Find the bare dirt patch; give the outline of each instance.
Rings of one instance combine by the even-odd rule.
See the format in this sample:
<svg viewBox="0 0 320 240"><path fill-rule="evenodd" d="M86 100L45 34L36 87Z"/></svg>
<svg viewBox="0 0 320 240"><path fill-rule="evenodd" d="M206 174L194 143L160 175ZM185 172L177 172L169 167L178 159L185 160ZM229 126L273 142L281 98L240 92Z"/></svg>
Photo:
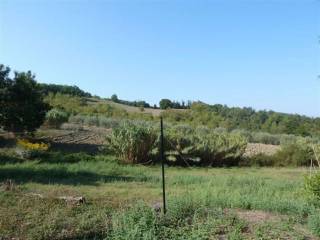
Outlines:
<svg viewBox="0 0 320 240"><path fill-rule="evenodd" d="M99 151L105 144L107 134L111 131L109 129L94 127L90 127L82 126L81 129L75 130L52 130L50 129L41 131L42 137L40 139L50 143L52 149L61 150L71 152L82 152L95 153Z"/></svg>
<svg viewBox="0 0 320 240"><path fill-rule="evenodd" d="M237 215L240 219L244 220L249 223L253 224L257 224L266 222L275 221L282 221L280 220L285 217L278 215L276 215L271 213L258 210L252 210L248 211L248 210L237 209L235 211Z"/></svg>
<svg viewBox="0 0 320 240"><path fill-rule="evenodd" d="M256 155L263 154L270 156L275 154L275 153L281 149L281 147L277 145L273 145L257 143L248 143L244 156L247 157L251 157Z"/></svg>

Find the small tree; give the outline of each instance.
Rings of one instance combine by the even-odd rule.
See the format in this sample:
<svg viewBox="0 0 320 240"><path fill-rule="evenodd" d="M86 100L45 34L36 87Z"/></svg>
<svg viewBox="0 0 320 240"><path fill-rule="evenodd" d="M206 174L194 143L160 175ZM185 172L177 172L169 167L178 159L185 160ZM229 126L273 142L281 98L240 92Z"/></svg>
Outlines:
<svg viewBox="0 0 320 240"><path fill-rule="evenodd" d="M111 99L112 101L117 103L119 100L117 95L115 94L114 93L111 97Z"/></svg>
<svg viewBox="0 0 320 240"><path fill-rule="evenodd" d="M5 130L17 133L34 132L44 121L46 113L49 109L49 105L44 102L42 96L39 86L35 80L35 76L30 71L26 72L15 72L13 80L9 78L10 68L0 65L0 125Z"/></svg>
<svg viewBox="0 0 320 240"><path fill-rule="evenodd" d="M167 99L162 99L159 103L160 109L165 109L172 108L173 103L172 102L171 100Z"/></svg>

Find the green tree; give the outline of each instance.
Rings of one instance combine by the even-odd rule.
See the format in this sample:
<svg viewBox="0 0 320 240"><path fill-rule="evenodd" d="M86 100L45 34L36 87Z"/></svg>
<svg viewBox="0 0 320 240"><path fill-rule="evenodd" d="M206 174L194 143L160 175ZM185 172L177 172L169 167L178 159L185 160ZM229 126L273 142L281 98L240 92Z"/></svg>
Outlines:
<svg viewBox="0 0 320 240"><path fill-rule="evenodd" d="M118 102L119 100L117 95L115 94L114 93L111 97L111 100L114 102Z"/></svg>
<svg viewBox="0 0 320 240"><path fill-rule="evenodd" d="M160 109L165 109L172 108L172 104L173 105L171 100L167 99L161 99L161 101L159 103Z"/></svg>
<svg viewBox="0 0 320 240"><path fill-rule="evenodd" d="M0 65L0 126L5 130L16 133L32 132L40 126L44 121L46 113L49 109L49 105L43 101L41 92L33 74L30 71L26 72L15 72L12 80L9 76L10 68Z"/></svg>

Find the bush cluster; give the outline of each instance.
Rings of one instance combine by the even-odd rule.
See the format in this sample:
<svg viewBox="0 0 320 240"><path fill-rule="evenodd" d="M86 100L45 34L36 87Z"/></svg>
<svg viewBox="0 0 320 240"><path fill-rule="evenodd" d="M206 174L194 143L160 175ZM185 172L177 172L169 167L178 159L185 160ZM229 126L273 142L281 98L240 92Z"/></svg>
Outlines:
<svg viewBox="0 0 320 240"><path fill-rule="evenodd" d="M16 152L16 153L22 157L22 158L31 159L43 156L48 150L50 147L50 145L42 142L38 143L35 143L31 142L27 139L19 139L17 142L18 149L17 147Z"/></svg>
<svg viewBox="0 0 320 240"><path fill-rule="evenodd" d="M193 128L187 125L178 125L167 128L165 139L167 152L166 154L168 160L179 165L189 165L219 166L227 166L238 165L240 159L245 151L247 143L245 139L238 134L234 134L225 132L218 132L205 127L201 127Z"/></svg>
<svg viewBox="0 0 320 240"><path fill-rule="evenodd" d="M187 125L169 126L165 127L165 134L164 138L165 142L166 157L168 164L183 165L225 166L237 165L245 151L247 143L245 139L238 134L224 133L219 133L204 127L193 128ZM129 163L137 163L151 161L156 162L159 158L158 145L159 147L159 128L147 122L127 121L122 123L114 129L112 133L108 138L108 146L119 158L122 162Z"/></svg>
<svg viewBox="0 0 320 240"><path fill-rule="evenodd" d="M314 148L319 148L319 144L307 138L297 138L295 142L292 142L281 145L281 149L273 155L269 156L265 154L259 154L255 156L247 157L242 160L241 165L250 166L278 166L282 167L287 166L297 167L302 166L310 166L311 161L315 167L319 164L316 160L316 156L314 152Z"/></svg>

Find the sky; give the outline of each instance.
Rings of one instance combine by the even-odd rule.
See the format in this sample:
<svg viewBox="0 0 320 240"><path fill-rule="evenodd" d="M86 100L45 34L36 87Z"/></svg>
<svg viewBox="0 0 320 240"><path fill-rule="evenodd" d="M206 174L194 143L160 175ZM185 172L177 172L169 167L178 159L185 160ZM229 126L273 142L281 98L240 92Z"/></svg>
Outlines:
<svg viewBox="0 0 320 240"><path fill-rule="evenodd" d="M145 100L151 104L158 103L161 98L168 98L174 100L198 100L211 104L225 104L229 106L250 107L259 110L272 110L280 112L295 113L316 117L320 117L320 6L319 0L197 0L169 0L165 1L147 0L87 0L47 0L20 1L14 0L0 0L0 63L10 66L14 70L23 71L32 70L39 82L75 85L93 94L106 98L116 93L120 99L131 100Z"/></svg>

